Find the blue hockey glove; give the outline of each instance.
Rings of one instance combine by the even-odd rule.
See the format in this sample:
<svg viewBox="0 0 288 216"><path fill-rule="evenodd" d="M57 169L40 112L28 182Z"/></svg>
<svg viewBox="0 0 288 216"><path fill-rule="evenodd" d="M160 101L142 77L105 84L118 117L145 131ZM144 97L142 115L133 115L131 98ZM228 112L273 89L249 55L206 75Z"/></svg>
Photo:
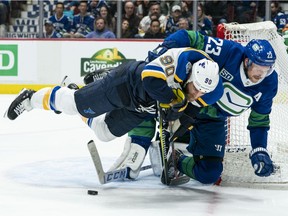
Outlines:
<svg viewBox="0 0 288 216"><path fill-rule="evenodd" d="M174 121L181 117L188 104L187 100L184 93L181 89L173 89L173 93L175 94L176 98L170 104L166 104L160 103L160 107L164 108L164 120L167 121Z"/></svg>
<svg viewBox="0 0 288 216"><path fill-rule="evenodd" d="M252 165L255 171L254 173L258 176L262 177L266 177L269 176L274 173L275 169L272 161L266 148L259 147L252 150L249 155Z"/></svg>

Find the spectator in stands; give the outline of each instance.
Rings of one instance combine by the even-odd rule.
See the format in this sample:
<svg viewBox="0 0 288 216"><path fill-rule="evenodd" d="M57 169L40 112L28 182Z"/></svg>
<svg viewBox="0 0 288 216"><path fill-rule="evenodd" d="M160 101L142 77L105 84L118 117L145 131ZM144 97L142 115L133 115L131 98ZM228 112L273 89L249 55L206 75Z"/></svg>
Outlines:
<svg viewBox="0 0 288 216"><path fill-rule="evenodd" d="M210 18L205 14L203 6L200 2L198 5L197 11L198 19L198 31L204 35L212 36L213 32L213 24L211 18Z"/></svg>
<svg viewBox="0 0 288 216"><path fill-rule="evenodd" d="M82 38L86 36L89 32L93 31L94 27L94 22L95 18L87 12L87 2L85 1L80 1L79 10L80 11L78 15L74 16L73 21L73 22L70 34L71 34L71 37Z"/></svg>
<svg viewBox="0 0 288 216"><path fill-rule="evenodd" d="M7 25L9 21L9 12L10 6L9 1L0 1L0 38L2 37L6 37L7 27Z"/></svg>
<svg viewBox="0 0 288 216"><path fill-rule="evenodd" d="M137 16L135 11L135 7L132 1L126 1L124 7L124 12L122 18L123 19L127 19L129 22L129 31L131 31L133 35L133 38L138 32L138 28L140 20L138 16Z"/></svg>
<svg viewBox="0 0 288 216"><path fill-rule="evenodd" d="M204 7L205 13L207 16L212 18L212 20L213 24L217 26L219 23L220 19L226 19L227 21L227 1L214 0L212 1L206 1Z"/></svg>
<svg viewBox="0 0 288 216"><path fill-rule="evenodd" d="M71 22L67 16L65 15L64 14L64 5L62 2L58 2L56 3L55 14L50 17L49 16L49 20L53 23L55 31L59 33L65 37L70 37L70 33L69 33L71 29Z"/></svg>
<svg viewBox="0 0 288 216"><path fill-rule="evenodd" d="M86 38L116 38L115 34L106 27L106 20L101 17L99 17L95 19L94 25L95 30L91 32L86 35Z"/></svg>
<svg viewBox="0 0 288 216"><path fill-rule="evenodd" d="M160 5L161 13L162 14L166 16L169 16L171 12L172 7L176 5L181 5L181 2L183 1L177 0L168 1L164 0L166 1L160 1Z"/></svg>
<svg viewBox="0 0 288 216"><path fill-rule="evenodd" d="M181 17L178 22L179 29L183 29L188 30L190 29L189 24L189 22L187 18L183 17Z"/></svg>
<svg viewBox="0 0 288 216"><path fill-rule="evenodd" d="M180 19L182 15L181 8L179 5L175 5L172 7L171 14L167 20L166 27L165 31L166 37L175 32L179 29L179 23L178 25L179 19Z"/></svg>
<svg viewBox="0 0 288 216"><path fill-rule="evenodd" d="M97 7L98 3L98 0L92 0L88 3L88 7L87 11L96 18L97 17L98 17L100 13L99 12L100 8Z"/></svg>
<svg viewBox="0 0 288 216"><path fill-rule="evenodd" d="M99 16L106 20L106 26L110 31L115 32L116 32L116 22L115 18L111 16L109 9L107 5L104 5L100 7L100 12L99 10L100 15Z"/></svg>
<svg viewBox="0 0 288 216"><path fill-rule="evenodd" d="M53 23L49 20L47 20L44 25L45 29L44 36L44 38L62 38L63 36L63 35L55 30L54 27Z"/></svg>
<svg viewBox="0 0 288 216"><path fill-rule="evenodd" d="M182 12L182 16L188 19L189 23L192 19L193 13L193 1L189 0L187 1L183 0L181 3Z"/></svg>
<svg viewBox="0 0 288 216"><path fill-rule="evenodd" d="M146 33L145 32L144 38L149 39L147 38L152 39L161 38L165 38L165 34L161 32L160 21L157 19L155 19L151 21L150 26Z"/></svg>
<svg viewBox="0 0 288 216"><path fill-rule="evenodd" d="M136 0L134 4L135 5L136 13L136 15L139 17L140 21L143 17L148 15L150 6L150 1L148 0Z"/></svg>
<svg viewBox="0 0 288 216"><path fill-rule="evenodd" d="M133 38L134 36L129 27L129 21L127 19L123 18L121 28L122 26L121 33L121 38Z"/></svg>
<svg viewBox="0 0 288 216"><path fill-rule="evenodd" d="M95 0L90 0L88 4L88 8L87 11L96 18L97 17L100 15L100 9L102 6L106 6L108 9L109 7L106 1L104 0L99 0L101 1Z"/></svg>
<svg viewBox="0 0 288 216"><path fill-rule="evenodd" d="M79 14L80 10L79 12L80 1L78 0L73 0L69 3L68 7L70 11L71 11L73 16Z"/></svg>
<svg viewBox="0 0 288 216"><path fill-rule="evenodd" d="M271 3L271 19L274 23L276 26L279 33L282 33L282 29L284 28L287 23L288 25L288 19L287 15L283 12L281 7L280 7L278 2L274 1L272 2Z"/></svg>
<svg viewBox="0 0 288 216"><path fill-rule="evenodd" d="M148 16L142 17L144 18L140 21L139 28L140 35L143 31L145 34L150 27L150 25L151 21L150 16L151 14L155 13L157 14L159 18L158 18L160 22L160 28L163 29L165 28L167 19L165 18L167 17L162 14L161 15L160 4L156 2L152 3L149 9L149 13L150 15Z"/></svg>

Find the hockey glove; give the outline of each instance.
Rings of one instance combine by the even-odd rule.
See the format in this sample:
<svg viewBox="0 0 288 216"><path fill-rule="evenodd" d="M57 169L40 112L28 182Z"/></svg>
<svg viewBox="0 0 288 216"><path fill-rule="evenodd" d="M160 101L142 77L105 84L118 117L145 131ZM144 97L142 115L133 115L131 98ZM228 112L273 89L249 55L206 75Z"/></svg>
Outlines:
<svg viewBox="0 0 288 216"><path fill-rule="evenodd" d="M177 88L179 89L173 89L173 93L175 94L176 98L170 104L166 104L160 103L160 107L164 108L164 120L167 121L174 121L179 118L180 118L186 108L188 103L184 93L181 89Z"/></svg>
<svg viewBox="0 0 288 216"><path fill-rule="evenodd" d="M262 177L266 177L269 176L274 173L275 169L272 161L267 150L268 149L266 149L262 147L259 147L252 150L249 155L252 165L255 171L254 173L258 176Z"/></svg>

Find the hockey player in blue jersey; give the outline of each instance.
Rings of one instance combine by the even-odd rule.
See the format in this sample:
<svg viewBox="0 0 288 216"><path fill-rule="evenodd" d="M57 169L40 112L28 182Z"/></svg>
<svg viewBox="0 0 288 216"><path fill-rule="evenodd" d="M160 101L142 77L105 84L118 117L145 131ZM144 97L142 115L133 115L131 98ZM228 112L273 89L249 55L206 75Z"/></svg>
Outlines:
<svg viewBox="0 0 288 216"><path fill-rule="evenodd" d="M193 31L180 30L166 38L162 44L153 52L149 52L149 59L151 60L160 53L165 53L169 48L176 47L185 47L189 46L206 52L219 66L224 88L224 93L220 100L213 105L202 108L200 112L195 119L196 121L190 135L190 142L187 148L189 152L193 154L193 157L188 157L178 152L178 158L177 167L179 171L204 184L210 184L216 182L222 172L223 168L222 161L224 156L225 148L226 132L225 121L228 116L237 116L249 109L251 109L247 128L250 132L251 145L252 149L249 156L256 175L261 177L271 175L275 170L273 163L267 150L267 140L270 121L269 114L271 113L272 101L277 92L278 84L278 77L277 73L274 69L276 58L275 52L269 42L265 40L252 40L244 47L240 44L236 42L201 35L200 33Z"/></svg>
<svg viewBox="0 0 288 216"><path fill-rule="evenodd" d="M167 52L149 63L142 61L134 61L124 63L118 67L111 70L109 74L102 79L91 83L78 90L58 86L51 88L49 87L41 89L36 92L32 90L23 90L11 104L7 112L8 119L15 120L25 110L29 111L36 108L55 111L60 111L67 114L76 115L80 115L101 141L109 141L125 134L145 120L153 118L157 115L157 101L166 111L165 118L169 121L173 121L180 117L186 107L188 102L191 102L200 108L216 102L223 95L223 86L219 74L219 66L206 53L190 48L169 49ZM138 162L142 164L150 143L146 146L134 145L132 151L138 151L138 157L134 176L138 176ZM146 141L133 140L132 136L132 142L144 144ZM130 177L133 177L133 171ZM205 99L201 98L205 95Z"/></svg>

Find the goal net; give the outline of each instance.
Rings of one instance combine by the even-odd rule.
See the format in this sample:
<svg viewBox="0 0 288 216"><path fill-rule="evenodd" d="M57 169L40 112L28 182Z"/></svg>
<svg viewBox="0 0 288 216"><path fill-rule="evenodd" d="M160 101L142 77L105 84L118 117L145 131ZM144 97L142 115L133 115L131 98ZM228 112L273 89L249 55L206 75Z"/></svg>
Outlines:
<svg viewBox="0 0 288 216"><path fill-rule="evenodd" d="M229 24L224 24L224 31L225 39L233 40L242 44L245 45L252 39L265 39L269 41L275 50L277 59L275 67L279 77L279 86L277 95L274 99L272 110L270 117L270 129L268 133L268 149L272 159L279 168L275 174L268 177L259 177L255 175L249 157L249 153L251 150L249 132L247 129L248 119L250 111L247 111L238 117L232 117L227 120L228 132L226 150L224 161L224 169L222 177L222 184L226 185L256 187L254 186L267 187L276 186L283 187L288 181L288 132L285 126L288 124L288 57L283 38L277 33L277 29L273 22L269 21L262 22L247 24L237 24L233 23Z"/></svg>

